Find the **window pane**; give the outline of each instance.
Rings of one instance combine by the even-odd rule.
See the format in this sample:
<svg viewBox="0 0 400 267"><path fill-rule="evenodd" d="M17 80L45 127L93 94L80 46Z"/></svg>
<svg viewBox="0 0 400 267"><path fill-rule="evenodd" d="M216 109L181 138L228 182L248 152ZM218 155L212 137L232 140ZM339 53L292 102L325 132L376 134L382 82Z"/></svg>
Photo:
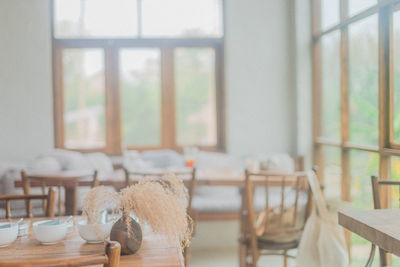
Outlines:
<svg viewBox="0 0 400 267"><path fill-rule="evenodd" d="M351 192L352 204L354 208L362 210L363 209L369 209L373 208L372 188L371 187L370 177L373 175L377 175L379 170L379 158L377 153L368 152L355 150L350 151L351 175L352 182L351 185Z"/></svg>
<svg viewBox="0 0 400 267"><path fill-rule="evenodd" d="M400 157L396 156L392 156L394 157L391 157L391 179L394 180L399 181L400 179ZM391 186L390 188L392 189L391 192L392 207L395 208L399 208L400 206L400 202L399 187L397 186Z"/></svg>
<svg viewBox="0 0 400 267"><path fill-rule="evenodd" d="M393 104L393 141L400 144L400 11L394 13L393 16L393 58L393 100L392 98Z"/></svg>
<svg viewBox="0 0 400 267"><path fill-rule="evenodd" d="M355 143L362 144L378 145L378 52L378 18L376 14L363 20L349 26L349 67L350 113L350 140Z"/></svg>
<svg viewBox="0 0 400 267"><path fill-rule="evenodd" d="M120 54L120 80L122 113L122 135L125 144L133 146L156 146L161 144L161 96L160 51L157 49L121 49Z"/></svg>
<svg viewBox="0 0 400 267"><path fill-rule="evenodd" d="M215 53L213 49L209 48L180 48L175 50L175 81L177 130L177 143L181 145L198 145L213 146L217 144L216 127L216 105L215 60Z"/></svg>
<svg viewBox="0 0 400 267"><path fill-rule="evenodd" d="M63 49L63 76L64 100L65 148L97 148L105 146L105 87L104 64L104 54L102 49Z"/></svg>
<svg viewBox="0 0 400 267"><path fill-rule="evenodd" d="M321 0L321 26L322 30L324 30L339 23L340 15L340 8L339 1L337 0Z"/></svg>
<svg viewBox="0 0 400 267"><path fill-rule="evenodd" d="M341 199L341 178L342 174L341 165L341 152L340 148L334 147L330 147L326 146L324 149L324 159L325 163L324 174L324 194L327 199L331 199L337 201Z"/></svg>
<svg viewBox="0 0 400 267"><path fill-rule="evenodd" d="M340 130L341 128L340 107L341 97L340 74L340 33L336 31L329 34L322 36L321 40L322 50L322 134L323 136L331 139L340 140L341 136Z"/></svg>
<svg viewBox="0 0 400 267"><path fill-rule="evenodd" d="M349 0L349 15L351 16L362 11L371 7L377 4L377 0Z"/></svg>
<svg viewBox="0 0 400 267"><path fill-rule="evenodd" d="M162 0L142 0L142 30L143 36L150 37L160 36L171 37L191 37L208 36L217 37L222 36L222 1L220 0Z"/></svg>
<svg viewBox="0 0 400 267"><path fill-rule="evenodd" d="M137 34L137 0L55 0L54 7L54 20L55 36L59 38L92 37L135 37Z"/></svg>
<svg viewBox="0 0 400 267"><path fill-rule="evenodd" d="M352 206L356 209L360 210L373 209L373 202L372 189L370 177L372 175L377 175L379 168L379 157L377 153L365 152L366 151L351 150L350 155L351 181L351 190ZM370 247L370 242L362 238L355 234L351 234L352 266L364 266L368 258ZM379 263L379 257L376 253L374 262ZM378 264L373 266L380 266Z"/></svg>

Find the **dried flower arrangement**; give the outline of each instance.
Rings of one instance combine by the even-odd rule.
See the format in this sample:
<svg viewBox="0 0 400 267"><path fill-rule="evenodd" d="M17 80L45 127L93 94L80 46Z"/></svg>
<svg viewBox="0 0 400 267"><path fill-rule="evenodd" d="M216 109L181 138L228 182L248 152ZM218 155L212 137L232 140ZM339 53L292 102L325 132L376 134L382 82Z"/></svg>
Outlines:
<svg viewBox="0 0 400 267"><path fill-rule="evenodd" d="M109 188L103 186L99 186L91 189L88 194L84 200L82 208L82 215L88 217L88 223L93 223L93 224L97 223L100 216L100 211L112 209L115 213L120 197L118 193L113 191Z"/></svg>
<svg viewBox="0 0 400 267"><path fill-rule="evenodd" d="M147 223L152 228L154 232L166 235L170 241L179 241L183 249L189 245L193 228L192 219L188 216L186 208L188 198L186 189L182 181L173 174L167 174L161 179L157 180L151 177L141 181L124 189L119 193L114 193L104 187L97 187L92 189L89 193L84 202L83 209L83 215L88 215L88 221L96 222L101 210L105 208L109 209L112 208L122 212L126 226L128 235L132 235L130 230L132 219L131 215L133 212L138 219L140 224Z"/></svg>

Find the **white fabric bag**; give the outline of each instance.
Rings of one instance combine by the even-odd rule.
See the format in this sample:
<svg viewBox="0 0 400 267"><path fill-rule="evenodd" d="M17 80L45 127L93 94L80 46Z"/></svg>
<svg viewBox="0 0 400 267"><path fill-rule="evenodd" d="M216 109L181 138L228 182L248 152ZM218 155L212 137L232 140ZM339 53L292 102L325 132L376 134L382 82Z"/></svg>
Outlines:
<svg viewBox="0 0 400 267"><path fill-rule="evenodd" d="M347 267L349 264L349 259L343 232L342 228L337 223L335 219L330 216L318 182L314 173L310 171L308 174L308 179L314 198L314 203L312 212L306 223L298 249L297 263L299 267Z"/></svg>

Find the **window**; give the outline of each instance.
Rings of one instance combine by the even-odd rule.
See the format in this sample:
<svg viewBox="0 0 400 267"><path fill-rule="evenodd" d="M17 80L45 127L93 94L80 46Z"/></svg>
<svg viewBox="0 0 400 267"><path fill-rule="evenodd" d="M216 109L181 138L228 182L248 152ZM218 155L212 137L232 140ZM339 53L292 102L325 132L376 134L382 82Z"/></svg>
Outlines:
<svg viewBox="0 0 400 267"><path fill-rule="evenodd" d="M387 2L374 0L313 0L313 74L314 152L314 161L319 167L318 175L327 197L350 201L355 209L367 209L373 207L370 176L377 174L386 179L399 179L400 129L400 0ZM366 260L369 242L347 232L347 238L352 249L352 266L363 266ZM387 196L385 206L390 207L392 202Z"/></svg>
<svg viewBox="0 0 400 267"><path fill-rule="evenodd" d="M166 148L179 150L186 146L198 146L202 149L220 151L225 149L224 127L223 54L223 35L222 0L173 0L169 1L153 0L52 0L53 20L53 50L56 147L86 151L102 151L112 155L119 155L123 149L157 149Z"/></svg>
<svg viewBox="0 0 400 267"><path fill-rule="evenodd" d="M100 148L105 147L105 87L104 64L104 55L102 50L98 49L65 49L62 56L63 66L64 110L65 144L65 148Z"/></svg>

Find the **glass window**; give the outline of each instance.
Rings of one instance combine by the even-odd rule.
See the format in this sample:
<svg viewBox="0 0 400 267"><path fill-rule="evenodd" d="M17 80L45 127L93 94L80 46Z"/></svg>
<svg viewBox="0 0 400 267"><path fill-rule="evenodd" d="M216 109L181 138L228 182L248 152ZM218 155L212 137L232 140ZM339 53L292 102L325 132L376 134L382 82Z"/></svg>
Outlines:
<svg viewBox="0 0 400 267"><path fill-rule="evenodd" d="M122 130L123 142L129 146L156 146L161 144L161 90L160 53L159 49L120 49L120 79L122 114Z"/></svg>
<svg viewBox="0 0 400 267"><path fill-rule="evenodd" d="M175 71L176 116L177 120L177 143L180 145L198 145L211 146L216 145L217 141L216 116L216 92L215 69L215 51L211 48L179 48L174 51Z"/></svg>
<svg viewBox="0 0 400 267"><path fill-rule="evenodd" d="M340 66L340 35L339 31L336 31L321 37L322 53L322 136L332 139L340 140L341 136L340 129L341 129L340 104L341 99Z"/></svg>
<svg viewBox="0 0 400 267"><path fill-rule="evenodd" d="M54 0L54 22L55 37L60 38L114 37L136 37L137 33L137 0Z"/></svg>
<svg viewBox="0 0 400 267"><path fill-rule="evenodd" d="M322 30L325 30L339 23L340 17L340 5L338 0L321 0L321 26Z"/></svg>
<svg viewBox="0 0 400 267"><path fill-rule="evenodd" d="M351 181L351 195L353 207L360 210L373 208L372 188L370 178L373 175L377 175L379 171L379 157L377 153L368 152L355 150L351 150L350 153Z"/></svg>
<svg viewBox="0 0 400 267"><path fill-rule="evenodd" d="M348 0L349 6L349 16L355 15L355 14L365 10L377 4L377 0Z"/></svg>
<svg viewBox="0 0 400 267"><path fill-rule="evenodd" d="M340 148L334 147L324 146L324 160L325 164L324 171L324 194L327 199L336 201L341 200L341 178L342 174L341 165L341 152Z"/></svg>
<svg viewBox="0 0 400 267"><path fill-rule="evenodd" d="M394 180L399 181L400 179L400 157L394 156L392 157L391 158L391 179ZM400 196L399 192L400 188L397 186L391 186L392 191L391 192L392 207L395 208L399 208L400 206Z"/></svg>
<svg viewBox="0 0 400 267"><path fill-rule="evenodd" d="M65 139L64 143L66 148L97 148L105 146L105 87L104 64L104 54L102 49L63 49L63 76L64 98L64 117Z"/></svg>
<svg viewBox="0 0 400 267"><path fill-rule="evenodd" d="M203 36L218 37L222 36L222 0L167 0L142 0L142 32L143 36L148 37L196 37Z"/></svg>
<svg viewBox="0 0 400 267"><path fill-rule="evenodd" d="M350 157L351 181L351 195L353 208L361 210L373 209L373 204L372 187L370 177L377 174L379 170L379 157L377 153L365 152L366 151L350 150ZM362 238L355 234L351 234L351 246L352 265L357 266L364 266L367 261L370 248L370 242ZM379 263L379 257L377 252L374 262Z"/></svg>
<svg viewBox="0 0 400 267"><path fill-rule="evenodd" d="M373 15L349 26L349 77L350 125L350 140L355 143L373 145L378 145L378 77L378 15Z"/></svg>
<svg viewBox="0 0 400 267"><path fill-rule="evenodd" d="M393 13L393 23L392 21L393 29L393 41L392 45L393 57L393 71L392 75L393 79L393 99L390 101L393 101L393 119L392 123L393 127L393 141L396 143L400 143L400 11Z"/></svg>

